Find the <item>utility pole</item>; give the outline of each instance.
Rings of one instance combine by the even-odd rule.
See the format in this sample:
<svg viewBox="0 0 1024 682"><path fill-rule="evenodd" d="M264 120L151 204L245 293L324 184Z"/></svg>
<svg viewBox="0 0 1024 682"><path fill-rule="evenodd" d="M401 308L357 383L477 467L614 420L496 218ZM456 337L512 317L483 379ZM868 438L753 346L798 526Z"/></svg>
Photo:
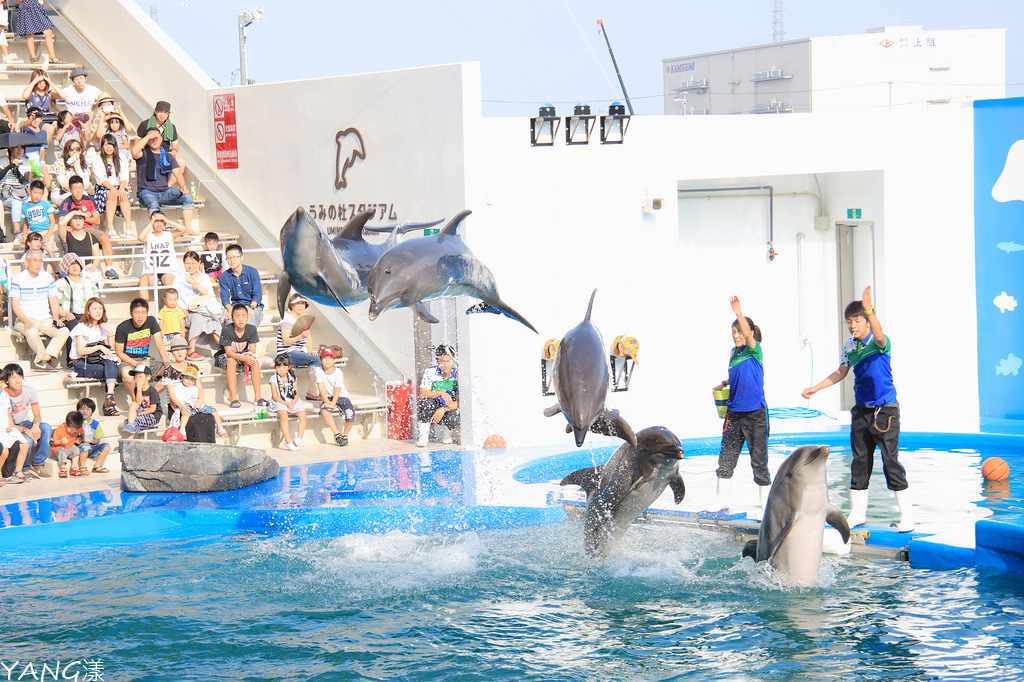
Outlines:
<svg viewBox="0 0 1024 682"><path fill-rule="evenodd" d="M617 64L606 30L603 25L603 21L599 19L597 22L601 32L605 39L619 83L623 93L630 115L634 114L633 108L625 87L624 82Z"/></svg>

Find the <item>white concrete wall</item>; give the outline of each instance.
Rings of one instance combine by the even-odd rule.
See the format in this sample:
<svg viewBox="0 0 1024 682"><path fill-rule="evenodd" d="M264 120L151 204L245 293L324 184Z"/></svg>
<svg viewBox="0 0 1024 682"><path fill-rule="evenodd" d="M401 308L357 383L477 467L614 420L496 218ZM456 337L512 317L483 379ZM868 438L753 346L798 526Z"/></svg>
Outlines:
<svg viewBox="0 0 1024 682"><path fill-rule="evenodd" d="M477 210L470 245L496 275L503 298L538 326L539 337L508 320L480 315L470 321L472 348L461 358L464 373L472 376L475 437L501 432L511 444L569 441L561 418L544 419L540 412L554 401L541 396L539 366L543 340L560 337L582 318L591 289L598 288L593 318L609 344L617 333L638 336L642 351L630 391L608 398L638 428L662 422L683 436L714 435L721 426L711 405L710 388L724 377L730 348L728 295L736 293L765 333L766 393L772 406L803 406L799 391L811 381L811 353L799 343L797 306L797 233L805 234L805 332L813 350L815 382L837 367L841 342L834 234L814 230L817 187L820 182L825 211L835 218L848 207L859 207L878 224L877 307L895 348L894 365L906 429L977 430L976 347L969 343L938 361L924 347L945 330L935 323L944 311L957 310L957 329L974 330L971 112L957 110L941 114L795 115L791 117L649 117L633 119L624 145L609 146L530 148L527 119L484 119L477 165L487 174L483 189L469 192L470 206ZM776 185L775 262L766 260L767 214L763 198L674 199L676 187L763 184ZM840 391L834 388L815 396L809 406L839 415ZM665 198L665 208L651 217L640 210L645 195ZM854 286L860 290L869 282L860 246Z"/></svg>

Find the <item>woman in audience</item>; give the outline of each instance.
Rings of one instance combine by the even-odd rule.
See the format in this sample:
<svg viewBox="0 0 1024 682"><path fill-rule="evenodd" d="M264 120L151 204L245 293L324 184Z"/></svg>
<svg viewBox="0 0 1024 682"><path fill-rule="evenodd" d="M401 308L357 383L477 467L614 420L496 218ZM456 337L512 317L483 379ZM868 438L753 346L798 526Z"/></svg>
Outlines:
<svg viewBox="0 0 1024 682"><path fill-rule="evenodd" d="M52 127L53 131L52 138L52 144L55 150L62 150L69 140L74 140L81 141L82 135L81 124L74 122L74 117L70 112L63 110L57 114L55 123Z"/></svg>
<svg viewBox="0 0 1024 682"><path fill-rule="evenodd" d="M112 135L117 142L118 151L121 158L122 166L126 166L130 159L129 149L134 132L130 124L127 124L118 105L116 111L103 115L102 123L96 126L95 144L97 149L101 143L102 137L108 134Z"/></svg>
<svg viewBox="0 0 1024 682"><path fill-rule="evenodd" d="M44 127L42 123L42 114L39 108L33 107L28 110L27 119L21 131L24 135L28 135L37 139L39 143L26 146L26 155L31 163L34 177L42 179L47 189L50 187L51 181L48 165L44 161L46 151L50 143L52 135L52 128Z"/></svg>
<svg viewBox="0 0 1024 682"><path fill-rule="evenodd" d="M85 313L71 333L71 366L77 376L91 378L104 378L107 394L102 408L104 416L119 416L113 393L117 378L117 369L116 356L110 345L112 333L108 324L104 303L97 297L91 297L85 304Z"/></svg>
<svg viewBox="0 0 1024 682"><path fill-rule="evenodd" d="M59 204L70 195L69 181L72 176L77 175L83 178L85 182L85 193L91 195L94 189L90 179L89 167L83 151L83 144L77 139L68 139L63 146L63 152L53 165L52 170L53 184L50 197L52 203Z"/></svg>
<svg viewBox="0 0 1024 682"><path fill-rule="evenodd" d="M21 146L15 146L8 149L8 164L0 170L0 203L9 208L14 228L12 239L16 238L21 231L22 209L23 204L29 202L29 187L32 177L32 171L30 163L24 153L25 148ZM6 235L0 236L6 241Z"/></svg>
<svg viewBox="0 0 1024 682"><path fill-rule="evenodd" d="M37 68L32 71L29 84L23 90L22 97L25 101L26 110L36 106L46 115L51 115L57 113L56 102L64 99L63 91L50 80L44 69Z"/></svg>
<svg viewBox="0 0 1024 682"><path fill-rule="evenodd" d="M208 334L213 337L215 347L219 348L220 334L222 327L223 310L218 297L214 296L214 284L212 278L204 272L198 253L190 250L184 254L183 261L185 272L177 274L171 286L178 291L180 301L187 307L189 314L186 323L188 331L188 359L194 361L204 357L196 351L197 342L202 335Z"/></svg>
<svg viewBox="0 0 1024 682"><path fill-rule="evenodd" d="M322 367L319 357L311 352L310 343L310 331L308 327L301 329L296 329L294 325L297 320L305 314L308 309L309 302L302 294L295 292L289 298L287 304L288 309L281 318L277 336L276 352L278 356L285 355L289 358L292 367L309 367L309 382L306 399L311 400L320 400L315 373L317 369Z"/></svg>
<svg viewBox="0 0 1024 682"><path fill-rule="evenodd" d="M42 32L50 64L61 64L65 63L56 58L54 50L53 25L46 15L42 0L21 0L18 8L17 33L25 37L31 63L37 63L35 40L35 35Z"/></svg>
<svg viewBox="0 0 1024 682"><path fill-rule="evenodd" d="M117 141L113 135L107 134L101 138L100 150L92 156L90 166L95 193L93 200L98 211L106 214L107 233L111 236L116 236L114 225L115 212L119 207L125 222L125 237L132 235L130 198L127 191L129 176L128 164L124 163L118 151Z"/></svg>

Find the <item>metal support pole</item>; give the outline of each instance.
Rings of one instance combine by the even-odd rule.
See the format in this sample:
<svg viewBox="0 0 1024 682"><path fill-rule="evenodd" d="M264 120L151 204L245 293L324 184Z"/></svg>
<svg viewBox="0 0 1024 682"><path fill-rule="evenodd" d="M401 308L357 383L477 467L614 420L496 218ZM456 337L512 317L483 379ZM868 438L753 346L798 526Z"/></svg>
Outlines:
<svg viewBox="0 0 1024 682"><path fill-rule="evenodd" d="M247 70L246 45L246 20L244 14L238 14L239 32L239 45L240 73L241 85L248 85Z"/></svg>
<svg viewBox="0 0 1024 682"><path fill-rule="evenodd" d="M605 39L618 79L621 88L630 114L633 115L634 111L629 97L627 93L621 73L618 66L605 28L601 19L596 22L601 26L601 32Z"/></svg>

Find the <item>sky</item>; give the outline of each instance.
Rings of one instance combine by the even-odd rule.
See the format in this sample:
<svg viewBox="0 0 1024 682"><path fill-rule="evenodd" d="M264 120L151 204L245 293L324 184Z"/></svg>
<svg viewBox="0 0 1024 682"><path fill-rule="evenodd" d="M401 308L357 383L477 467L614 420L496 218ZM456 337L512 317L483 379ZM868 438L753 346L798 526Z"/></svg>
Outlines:
<svg viewBox="0 0 1024 682"><path fill-rule="evenodd" d="M238 13L262 3L264 19L248 28L247 65L249 79L260 83L408 68L465 61L480 62L484 114L488 116L533 116L541 104L549 102L565 114L579 101L604 110L613 101L623 100L609 52L595 22L602 19L636 114L663 114L662 59L773 42L773 0L716 0L707 3L682 0L376 0L238 0L136 0L147 13L155 7L158 23L214 80L225 86L239 84ZM876 0L785 0L785 39L861 33L876 26L922 25L926 30L1004 28L1006 32L1007 96L1024 96L1024 3L1017 0L915 0L895 2Z"/></svg>

